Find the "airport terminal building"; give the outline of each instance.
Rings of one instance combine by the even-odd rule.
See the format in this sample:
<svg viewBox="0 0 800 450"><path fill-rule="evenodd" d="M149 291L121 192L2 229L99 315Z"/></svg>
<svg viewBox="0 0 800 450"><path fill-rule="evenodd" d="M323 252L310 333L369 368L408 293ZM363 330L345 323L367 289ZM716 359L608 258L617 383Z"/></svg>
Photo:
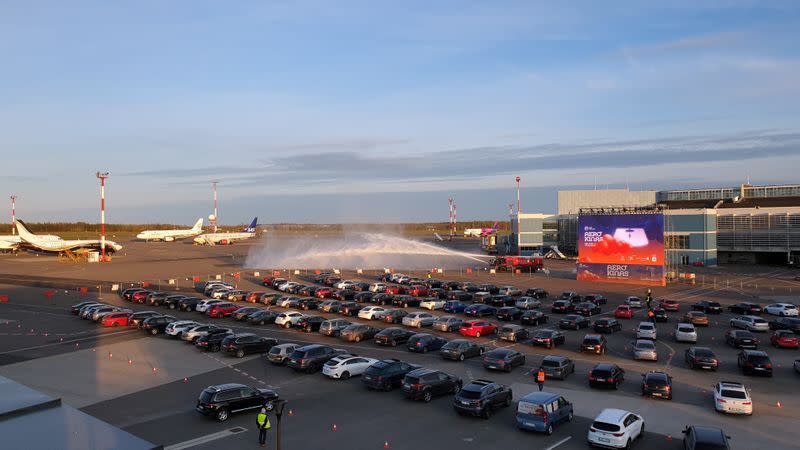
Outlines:
<svg viewBox="0 0 800 450"><path fill-rule="evenodd" d="M522 214L519 218L521 233L517 233L517 215L511 217L510 253L516 252L517 235L521 236L521 254L547 254L555 247L556 252L570 257L577 255L577 230L578 214L586 210L651 208L664 211L664 230L667 264L674 265L742 263L800 264L800 185L755 186L744 184L736 187L664 191L631 191L627 189L559 191L558 196L558 210L556 214Z"/></svg>

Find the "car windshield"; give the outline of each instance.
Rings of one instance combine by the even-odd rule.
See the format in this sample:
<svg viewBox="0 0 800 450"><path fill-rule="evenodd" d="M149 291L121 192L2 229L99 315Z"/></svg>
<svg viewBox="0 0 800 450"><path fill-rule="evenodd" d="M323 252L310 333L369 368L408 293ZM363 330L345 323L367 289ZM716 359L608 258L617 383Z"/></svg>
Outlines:
<svg viewBox="0 0 800 450"><path fill-rule="evenodd" d="M209 403L212 401L215 391L209 390L207 389L203 391L202 392L199 399L201 403Z"/></svg>
<svg viewBox="0 0 800 450"><path fill-rule="evenodd" d="M606 422L595 421L592 423L592 427L598 430L610 432L615 432L620 431L620 429L619 425L606 423Z"/></svg>
<svg viewBox="0 0 800 450"><path fill-rule="evenodd" d="M638 342L637 341L636 346L637 349L650 350L654 349L655 347L652 343L648 342Z"/></svg>
<svg viewBox="0 0 800 450"><path fill-rule="evenodd" d="M761 355L750 355L749 360L754 363L757 364L766 364L770 362L769 358L767 356Z"/></svg>
<svg viewBox="0 0 800 450"><path fill-rule="evenodd" d="M609 377L611 376L611 372L603 369L593 369L591 373L596 377Z"/></svg>
<svg viewBox="0 0 800 450"><path fill-rule="evenodd" d="M729 398L741 399L745 399L747 398L745 393L741 391L733 390L729 390L723 389L720 394L724 397Z"/></svg>
<svg viewBox="0 0 800 450"><path fill-rule="evenodd" d="M714 355L712 351L705 349L699 349L694 352L696 356L703 357L713 357Z"/></svg>
<svg viewBox="0 0 800 450"><path fill-rule="evenodd" d="M689 327L680 327L677 329L681 332L688 333L694 332L694 329Z"/></svg>
<svg viewBox="0 0 800 450"><path fill-rule="evenodd" d="M274 354L272 355L280 354L282 349L280 347L276 346L270 349L269 354Z"/></svg>

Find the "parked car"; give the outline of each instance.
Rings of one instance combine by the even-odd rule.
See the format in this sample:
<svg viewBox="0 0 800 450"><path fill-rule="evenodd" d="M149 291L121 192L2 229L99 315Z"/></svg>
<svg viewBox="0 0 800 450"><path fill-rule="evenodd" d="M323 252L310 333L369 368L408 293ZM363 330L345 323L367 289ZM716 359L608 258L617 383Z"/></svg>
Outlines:
<svg viewBox="0 0 800 450"><path fill-rule="evenodd" d="M314 298L303 298L298 301L297 308L308 311L312 310L316 310L321 302L321 300Z"/></svg>
<svg viewBox="0 0 800 450"><path fill-rule="evenodd" d="M678 323L675 328L674 335L676 342L696 343L698 337L695 326L689 323Z"/></svg>
<svg viewBox="0 0 800 450"><path fill-rule="evenodd" d="M354 296L353 300L358 303L362 304L367 303L372 303L372 298L373 300L374 295L372 292L364 291L358 291L356 295Z"/></svg>
<svg viewBox="0 0 800 450"><path fill-rule="evenodd" d="M685 450L702 450L706 449L725 450L731 449L728 442L729 437L719 428L700 426L687 426L682 432L684 435L683 446Z"/></svg>
<svg viewBox="0 0 800 450"><path fill-rule="evenodd" d="M564 300L557 300L552 303L551 309L551 313L559 313L563 314L567 313L572 312L573 308L573 304L568 301Z"/></svg>
<svg viewBox="0 0 800 450"><path fill-rule="evenodd" d="M171 323L176 321L177 319L172 316L162 315L148 318L143 321L140 328L147 333L152 335L156 335L165 333L167 326Z"/></svg>
<svg viewBox="0 0 800 450"><path fill-rule="evenodd" d="M630 306L626 305L619 305L614 312L614 317L618 319L623 318L629 319L633 317L634 311Z"/></svg>
<svg viewBox="0 0 800 450"><path fill-rule="evenodd" d="M647 322L640 322L637 328L636 335L636 339L644 339L657 340L657 329L653 323Z"/></svg>
<svg viewBox="0 0 800 450"><path fill-rule="evenodd" d="M539 370L542 370L545 374L546 379L555 378L553 379L565 380L568 375L575 372L574 362L569 358L557 355L549 355L544 357L540 365Z"/></svg>
<svg viewBox="0 0 800 450"><path fill-rule="evenodd" d="M319 332L324 335L329 336L339 336L340 332L348 326L351 325L351 322L345 319L338 318L336 319L330 319L325 321L320 324Z"/></svg>
<svg viewBox="0 0 800 450"><path fill-rule="evenodd" d="M645 423L643 418L636 414L620 409L613 409L609 408L604 410L595 418L590 427L587 436L590 446L600 446L609 448L630 448L633 441L639 438L643 435Z"/></svg>
<svg viewBox="0 0 800 450"><path fill-rule="evenodd" d="M515 417L518 429L540 432L551 436L555 425L572 421L573 417L573 405L562 396L558 394L543 392L531 392L520 399L517 406Z"/></svg>
<svg viewBox="0 0 800 450"><path fill-rule="evenodd" d="M420 302L420 307L431 311L439 309L443 309L443 308L447 302L445 300L436 298L429 297Z"/></svg>
<svg viewBox="0 0 800 450"><path fill-rule="evenodd" d="M582 328L588 328L590 324L589 318L575 314L570 314L560 319L558 323L559 328L564 329L571 329L578 330Z"/></svg>
<svg viewBox="0 0 800 450"><path fill-rule="evenodd" d="M642 375L642 380L641 391L643 396L657 397L671 400L673 396L672 377L665 372L659 371L651 371Z"/></svg>
<svg viewBox="0 0 800 450"><path fill-rule="evenodd" d="M497 326L487 321L478 319L474 320L470 320L463 323L459 329L459 333L463 336L469 336L478 338L483 336L497 333Z"/></svg>
<svg viewBox="0 0 800 450"><path fill-rule="evenodd" d="M777 330L770 336L770 341L773 346L777 348L784 348L797 349L800 345L800 341L798 340L798 336L791 331L787 330Z"/></svg>
<svg viewBox="0 0 800 450"><path fill-rule="evenodd" d="M383 359L369 366L364 372L362 376L362 383L370 389L391 390L402 385L403 380L408 373L420 367L397 359Z"/></svg>
<svg viewBox="0 0 800 450"><path fill-rule="evenodd" d="M511 388L488 380L479 380L472 381L463 387L455 396L453 405L455 410L458 414L469 414L488 419L495 410L501 407L506 407L510 406L513 397Z"/></svg>
<svg viewBox="0 0 800 450"><path fill-rule="evenodd" d="M573 311L577 314L587 317L597 314L601 314L601 308L596 304L592 302L582 302L574 305Z"/></svg>
<svg viewBox="0 0 800 450"><path fill-rule="evenodd" d="M518 298L515 302L514 306L520 309L525 310L537 309L541 307L541 301L533 297L524 296Z"/></svg>
<svg viewBox="0 0 800 450"><path fill-rule="evenodd" d="M498 337L503 340L511 342L517 342L525 340L529 338L530 332L525 328L519 325L508 324L500 327L498 331Z"/></svg>
<svg viewBox="0 0 800 450"><path fill-rule="evenodd" d="M293 311L288 311L279 314L276 318L274 322L277 325L287 329L297 324L297 322L305 316L305 315L299 312Z"/></svg>
<svg viewBox="0 0 800 450"><path fill-rule="evenodd" d="M553 348L558 345L565 343L565 336L562 331L551 329L544 329L540 330L535 330L532 335L530 341L529 341L531 345L543 346L549 349Z"/></svg>
<svg viewBox="0 0 800 450"><path fill-rule="evenodd" d="M607 298L600 294L591 294L583 297L583 301L587 302L591 302L597 305L602 305L607 304Z"/></svg>
<svg viewBox="0 0 800 450"><path fill-rule="evenodd" d="M111 313L105 314L99 322L103 326L110 327L127 326L129 318L132 314L128 312L113 312Z"/></svg>
<svg viewBox="0 0 800 450"><path fill-rule="evenodd" d="M483 368L491 370L500 370L510 372L517 366L524 366L526 359L525 355L518 351L507 348L498 348L488 352L483 355Z"/></svg>
<svg viewBox="0 0 800 450"><path fill-rule="evenodd" d="M247 322L250 324L260 325L271 324L275 323L275 321L279 314L277 312L268 310L261 310L251 314L247 318Z"/></svg>
<svg viewBox="0 0 800 450"><path fill-rule="evenodd" d="M758 342L754 335L750 332L745 330L728 330L725 335L725 343L735 348L743 348L756 349L758 345Z"/></svg>
<svg viewBox="0 0 800 450"><path fill-rule="evenodd" d="M376 363L379 360L359 356L349 355L341 355L328 360L323 366L323 374L328 377L334 379L341 379L346 380L353 376L358 376L363 374L367 368Z"/></svg>
<svg viewBox="0 0 800 450"><path fill-rule="evenodd" d="M381 318L381 317L387 310L386 308L379 306L368 306L358 311L358 317L362 319L371 320L377 320Z"/></svg>
<svg viewBox="0 0 800 450"><path fill-rule="evenodd" d="M753 404L749 392L743 384L737 382L723 381L715 383L713 391L715 411L731 414L737 414L752 415L753 411Z"/></svg>
<svg viewBox="0 0 800 450"><path fill-rule="evenodd" d="M451 394L455 394L459 392L463 383L461 379L455 376L441 371L423 368L419 368L407 373L404 378L402 384L403 393L405 397L415 400L421 400L427 403L431 401L434 396Z"/></svg>
<svg viewBox="0 0 800 450"><path fill-rule="evenodd" d="M530 288L525 291L525 296L529 296L534 298L537 299L546 299L548 296L548 292L545 290L541 288Z"/></svg>
<svg viewBox="0 0 800 450"><path fill-rule="evenodd" d="M699 368L717 371L719 365L719 361L713 351L707 347L691 347L685 350L685 360L690 368L693 369Z"/></svg>
<svg viewBox="0 0 800 450"><path fill-rule="evenodd" d="M348 353L344 350L340 349L335 349L329 346L318 344L312 344L296 348L290 355L286 363L286 365L296 371L303 371L307 373L312 373L320 370L327 361L337 356Z"/></svg>
<svg viewBox="0 0 800 450"><path fill-rule="evenodd" d="M403 318L409 314L409 312L405 310L401 309L391 309L384 313L381 319L383 322L395 324L402 323Z"/></svg>
<svg viewBox="0 0 800 450"><path fill-rule="evenodd" d="M310 333L314 331L319 331L320 327L326 320L326 318L321 316L304 316L294 324L294 327L307 333Z"/></svg>
<svg viewBox="0 0 800 450"><path fill-rule="evenodd" d="M178 320L180 321L175 321L168 324L165 329L165 335L173 338L180 337L181 333L186 330L194 327L200 325L200 324L194 321L186 320Z"/></svg>
<svg viewBox="0 0 800 450"><path fill-rule="evenodd" d="M643 306L642 300L639 297L635 296L630 296L626 298L625 303L628 306L632 308L642 308Z"/></svg>
<svg viewBox="0 0 800 450"><path fill-rule="evenodd" d="M761 306L757 304L746 302L741 302L733 305L728 306L728 309L731 313L743 315L750 315L761 314L762 310Z"/></svg>
<svg viewBox="0 0 800 450"><path fill-rule="evenodd" d="M457 300L449 300L451 301L446 301L442 308L443 311L449 313L463 313L465 309L469 306L465 303Z"/></svg>
<svg viewBox="0 0 800 450"><path fill-rule="evenodd" d="M462 339L456 339L448 342L440 349L440 356L445 359L448 359L462 361L468 358L478 356L482 356L485 350L482 346L470 341Z"/></svg>
<svg viewBox="0 0 800 450"><path fill-rule="evenodd" d="M433 322L432 329L446 332L450 332L458 330L465 320L454 316L440 316Z"/></svg>
<svg viewBox="0 0 800 450"><path fill-rule="evenodd" d="M769 331L769 325L767 321L761 317L750 315L746 315L744 316L738 316L730 319L730 326L733 328L741 328L749 331L764 332Z"/></svg>
<svg viewBox="0 0 800 450"><path fill-rule="evenodd" d="M602 363L594 366L589 372L588 379L590 387L595 387L602 386L617 389L620 384L624 381L625 371L615 364L606 363Z"/></svg>
<svg viewBox="0 0 800 450"><path fill-rule="evenodd" d="M652 310L654 315L653 314L654 321L660 323L667 322L669 321L669 317L666 311L662 308L656 308Z"/></svg>
<svg viewBox="0 0 800 450"><path fill-rule="evenodd" d="M593 330L597 333L613 333L621 330L621 325L619 321L615 319L605 318L601 318L594 321L593 326Z"/></svg>
<svg viewBox="0 0 800 450"><path fill-rule="evenodd" d="M429 313L425 312L413 312L405 316L402 320L402 324L405 326L420 328L430 326L433 324L437 317Z"/></svg>
<svg viewBox="0 0 800 450"><path fill-rule="evenodd" d="M798 309L796 305L788 303L774 303L764 307L763 310L765 313L782 317L798 317Z"/></svg>
<svg viewBox="0 0 800 450"><path fill-rule="evenodd" d="M576 302L580 301L581 297L576 292L566 291L567 292L562 292L558 298L558 300L566 301L571 302Z"/></svg>
<svg viewBox="0 0 800 450"><path fill-rule="evenodd" d="M720 303L712 301L702 300L692 305L692 310L702 312L708 314L720 314L723 309Z"/></svg>
<svg viewBox="0 0 800 450"><path fill-rule="evenodd" d="M779 317L772 320L768 323L770 329L775 330L789 330L795 333L800 334L800 318L786 317Z"/></svg>
<svg viewBox="0 0 800 450"><path fill-rule="evenodd" d="M328 299L330 300L325 300L321 302L318 306L318 310L328 313L338 313L341 305L340 301L336 300Z"/></svg>
<svg viewBox="0 0 800 450"><path fill-rule="evenodd" d="M580 347L580 352L585 352L594 353L600 355L604 355L607 346L607 342L605 337L601 334L588 334L584 336L584 337Z"/></svg>
<svg viewBox="0 0 800 450"><path fill-rule="evenodd" d="M393 347L406 342L415 334L415 332L397 327L389 327L379 331L374 337L375 344L392 346Z"/></svg>
<svg viewBox="0 0 800 450"><path fill-rule="evenodd" d="M548 323L549 318L546 314L541 311L535 310L526 310L520 318L520 323L523 325L532 325L537 326L541 324Z"/></svg>
<svg viewBox="0 0 800 450"><path fill-rule="evenodd" d="M128 325L135 328L139 328L144 320L148 318L153 317L160 316L161 314L157 312L153 311L144 311L140 312L132 313L129 317L128 321ZM95 309L95 315L98 311L102 311L104 309ZM116 311L116 309L112 309L112 311Z"/></svg>
<svg viewBox="0 0 800 450"><path fill-rule="evenodd" d="M406 345L407 351L425 353L438 350L447 343L447 340L438 336L425 333L419 333L410 337Z"/></svg>
<svg viewBox="0 0 800 450"><path fill-rule="evenodd" d="M363 324L352 324L340 331L339 337L344 340L350 342L360 342L364 340L372 339L381 330L378 328Z"/></svg>
<svg viewBox="0 0 800 450"><path fill-rule="evenodd" d="M667 311L676 312L680 310L680 304L677 300L664 299L659 300L659 308L663 309Z"/></svg>
<svg viewBox="0 0 800 450"><path fill-rule="evenodd" d="M510 321L515 320L519 320L524 312L516 307L510 306L502 307L496 311L496 316L498 320Z"/></svg>
<svg viewBox="0 0 800 450"><path fill-rule="evenodd" d="M252 333L242 333L226 337L222 342L222 347L226 352L242 359L246 354L261 354L269 352L273 346L277 345L277 340L273 338L269 338L256 335Z"/></svg>
<svg viewBox="0 0 800 450"><path fill-rule="evenodd" d="M262 310L261 308L253 307L242 307L235 310L231 316L234 320L239 321L245 321L252 313L258 312Z"/></svg>
<svg viewBox="0 0 800 450"><path fill-rule="evenodd" d="M473 317L483 317L494 316L498 308L484 304L472 304L465 308L464 313L465 315Z"/></svg>
<svg viewBox="0 0 800 450"><path fill-rule="evenodd" d="M231 413L253 410L261 407L265 404L280 398L275 390L252 388L242 384L229 383L206 387L201 393L197 401L196 410L203 415L212 417L222 423L229 418Z"/></svg>
<svg viewBox="0 0 800 450"><path fill-rule="evenodd" d="M301 344L291 343L284 343L282 344L278 344L273 346L266 355L267 360L271 363L280 365L285 364L289 357L297 348L301 347Z"/></svg>
<svg viewBox="0 0 800 450"><path fill-rule="evenodd" d="M748 375L764 375L770 377L772 376L772 364L770 359L766 352L755 350L742 350L739 354L737 360L737 366L741 369L743 374Z"/></svg>
<svg viewBox="0 0 800 450"><path fill-rule="evenodd" d="M683 316L682 321L688 323L690 323L696 326L709 326L709 319L707 315L703 312L697 311L689 311Z"/></svg>
<svg viewBox="0 0 800 450"><path fill-rule="evenodd" d="M514 298L506 295L502 295L498 294L499 295L493 295L485 302L488 304L495 307L499 308L507 306L513 306L515 302Z"/></svg>
<svg viewBox="0 0 800 450"><path fill-rule="evenodd" d="M209 330L204 336L198 337L193 344L198 348L205 351L216 352L220 351L222 347L222 342L227 336L233 335L233 331L231 329L223 328L217 328Z"/></svg>
<svg viewBox="0 0 800 450"><path fill-rule="evenodd" d="M216 304L210 305L206 311L206 315L210 317L215 318L228 317L232 315L239 307L233 303L227 302L222 302Z"/></svg>

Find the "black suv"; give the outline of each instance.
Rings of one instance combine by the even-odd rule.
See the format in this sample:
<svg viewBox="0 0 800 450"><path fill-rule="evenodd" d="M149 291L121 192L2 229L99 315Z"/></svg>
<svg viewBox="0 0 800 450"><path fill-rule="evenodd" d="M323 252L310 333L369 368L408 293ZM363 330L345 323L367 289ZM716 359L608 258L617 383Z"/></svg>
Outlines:
<svg viewBox="0 0 800 450"><path fill-rule="evenodd" d="M197 402L196 410L204 415L214 417L217 421L222 422L229 418L230 413L245 411L259 408L269 402L279 398L278 394L273 390L269 389L260 389L252 388L241 384L229 383L214 386L210 386L202 391Z"/></svg>
<svg viewBox="0 0 800 450"><path fill-rule="evenodd" d="M699 426L687 426L682 432L684 435L684 448L687 450L710 449L716 449L720 450L731 449L728 441L729 437L719 428Z"/></svg>
<svg viewBox="0 0 800 450"><path fill-rule="evenodd" d="M647 396L663 398L670 400L672 399L672 380L671 376L664 372L652 371L642 375L642 382L641 391L643 396Z"/></svg>
<svg viewBox="0 0 800 450"><path fill-rule="evenodd" d="M196 306L201 300L200 298L192 297L186 297L181 299L177 303L177 308L183 311L195 311ZM174 309L172 307L172 303L168 303L170 309Z"/></svg>
<svg viewBox="0 0 800 450"><path fill-rule="evenodd" d="M525 296L534 297L532 298L541 299L545 299L549 296L548 295L547 291L541 288L530 288L525 291Z"/></svg>
<svg viewBox="0 0 800 450"><path fill-rule="evenodd" d="M596 319L593 325L593 330L597 333L612 333L617 331L621 331L621 324L617 319L607 318Z"/></svg>
<svg viewBox="0 0 800 450"><path fill-rule="evenodd" d="M390 327L384 329L376 334L374 338L375 343L381 345L395 346L406 342L416 333L414 332L397 327Z"/></svg>
<svg viewBox="0 0 800 450"><path fill-rule="evenodd" d="M454 395L462 388L462 380L459 378L441 371L423 368L410 371L403 380L402 387L403 393L407 398L429 402L435 396L453 393Z"/></svg>
<svg viewBox="0 0 800 450"><path fill-rule="evenodd" d="M523 311L515 307L511 306L509 307L503 307L497 310L496 315L497 319L506 321L517 320L521 318L523 314Z"/></svg>
<svg viewBox="0 0 800 450"><path fill-rule="evenodd" d="M507 407L511 405L512 399L512 391L509 387L487 380L478 379L471 382L462 388L455 396L453 405L456 412L460 414L469 414L488 419L494 410L500 407Z"/></svg>
<svg viewBox="0 0 800 450"><path fill-rule="evenodd" d="M758 345L758 342L754 335L750 332L745 330L728 330L725 335L725 339L726 343L734 348L741 348L756 349Z"/></svg>
<svg viewBox="0 0 800 450"><path fill-rule="evenodd" d="M320 316L306 316L298 320L299 321L293 326L307 333L314 331L319 331L322 323L328 320L324 317Z"/></svg>
<svg viewBox="0 0 800 450"><path fill-rule="evenodd" d="M548 322L548 316L541 311L535 310L528 310L523 313L520 319L520 323L523 325L539 325Z"/></svg>
<svg viewBox="0 0 800 450"><path fill-rule="evenodd" d="M600 355L604 355L607 346L607 342L605 337L601 334L588 334L584 336L584 337L580 347L580 352L585 352L594 353Z"/></svg>
<svg viewBox="0 0 800 450"><path fill-rule="evenodd" d="M590 387L603 386L610 387L617 389L618 387L624 380L625 371L615 364L601 363L603 364L598 364L589 372L588 377Z"/></svg>
<svg viewBox="0 0 800 450"><path fill-rule="evenodd" d="M345 302L340 305L339 314L346 316L357 316L358 312L364 307L358 303L352 302Z"/></svg>
<svg viewBox="0 0 800 450"><path fill-rule="evenodd" d="M762 310L762 306L752 303L743 302L728 306L728 310L733 313L738 314L744 315L761 314Z"/></svg>
<svg viewBox="0 0 800 450"><path fill-rule="evenodd" d="M771 377L772 375L772 365L768 354L762 351L754 350L743 350L738 354L737 364L745 375L763 374L763 375Z"/></svg>
<svg viewBox="0 0 800 450"><path fill-rule="evenodd" d="M226 337L221 343L222 347L227 353L235 355L238 358L243 358L246 354L257 353L267 353L273 346L277 345L277 339L263 337L250 333L242 333Z"/></svg>
<svg viewBox="0 0 800 450"><path fill-rule="evenodd" d="M311 344L296 349L289 357L286 365L291 368L297 371L304 371L308 373L312 373L321 369L325 362L337 356L347 353L344 349L335 349L329 346L318 344Z"/></svg>
<svg viewBox="0 0 800 450"><path fill-rule="evenodd" d="M165 332L167 325L177 320L175 317L163 315L161 316L151 317L144 320L141 325L141 329L153 335L157 335Z"/></svg>
<svg viewBox="0 0 800 450"><path fill-rule="evenodd" d="M800 334L800 318L786 317L779 317L769 322L769 328L773 330L781 330L786 329L790 330L795 333Z"/></svg>
<svg viewBox="0 0 800 450"><path fill-rule="evenodd" d="M692 310L699 311L703 312L707 314L718 314L722 313L723 308L719 302L709 301L702 300L692 305Z"/></svg>
<svg viewBox="0 0 800 450"><path fill-rule="evenodd" d="M425 333L420 333L412 336L409 339L406 346L408 351L426 353L429 351L433 351L438 350L447 343L447 340L441 337Z"/></svg>
<svg viewBox="0 0 800 450"><path fill-rule="evenodd" d="M419 368L419 366L395 359L385 359L377 362L367 368L362 375L362 381L369 389L391 390L402 385L404 377L411 371Z"/></svg>
<svg viewBox="0 0 800 450"><path fill-rule="evenodd" d="M253 324L262 325L269 324L273 324L278 315L278 313L274 311L266 310L263 310L250 314L247 318L248 323Z"/></svg>
<svg viewBox="0 0 800 450"><path fill-rule="evenodd" d="M216 328L211 330L204 336L198 338L195 342L195 346L201 349L213 352L219 351L222 347L222 341L227 337L233 334L232 330L224 328Z"/></svg>
<svg viewBox="0 0 800 450"><path fill-rule="evenodd" d="M691 347L685 350L685 360L691 369L699 368L708 369L716 371L718 367L719 362L714 352L710 348L704 347Z"/></svg>

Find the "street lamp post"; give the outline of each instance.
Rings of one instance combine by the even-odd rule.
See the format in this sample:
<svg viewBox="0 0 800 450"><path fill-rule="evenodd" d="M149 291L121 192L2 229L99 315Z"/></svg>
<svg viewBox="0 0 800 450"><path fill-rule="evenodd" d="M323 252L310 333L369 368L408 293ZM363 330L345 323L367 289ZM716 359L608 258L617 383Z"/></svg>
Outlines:
<svg viewBox="0 0 800 450"><path fill-rule="evenodd" d="M281 418L287 401L282 399L271 400L266 406L268 411L274 411L276 415L277 420L276 427L276 450L280 450L281 446L280 435L281 437Z"/></svg>
<svg viewBox="0 0 800 450"><path fill-rule="evenodd" d="M109 172L100 172L98 171L95 176L101 180L101 261L104 262L106 261L105 229L105 200L104 193L105 183L105 179L109 177Z"/></svg>
<svg viewBox="0 0 800 450"><path fill-rule="evenodd" d="M15 211L15 204L17 196L15 195L11 195L10 197L12 204L12 235L16 235Z"/></svg>
<svg viewBox="0 0 800 450"><path fill-rule="evenodd" d="M516 178L517 190L517 251L517 256L521 256L521 228L520 230L521 221L520 214L521 216L520 204L521 206L520 197L520 183L521 179L518 175Z"/></svg>

